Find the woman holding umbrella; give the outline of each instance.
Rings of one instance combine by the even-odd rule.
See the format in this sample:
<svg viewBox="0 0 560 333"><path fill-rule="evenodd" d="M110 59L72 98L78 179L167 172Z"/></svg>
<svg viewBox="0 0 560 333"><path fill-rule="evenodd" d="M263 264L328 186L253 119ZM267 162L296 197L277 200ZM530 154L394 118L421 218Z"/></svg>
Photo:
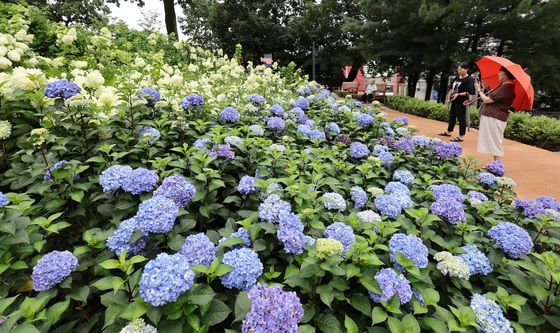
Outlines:
<svg viewBox="0 0 560 333"><path fill-rule="evenodd" d="M485 103L481 110L477 151L482 153L493 155L495 160L499 160L504 154L503 144L504 134L509 114L509 110L516 98L515 83L515 76L509 71L505 67L501 67L498 73L498 77L499 85L486 95L481 89L480 82L476 82L475 87L480 96L480 99Z"/></svg>

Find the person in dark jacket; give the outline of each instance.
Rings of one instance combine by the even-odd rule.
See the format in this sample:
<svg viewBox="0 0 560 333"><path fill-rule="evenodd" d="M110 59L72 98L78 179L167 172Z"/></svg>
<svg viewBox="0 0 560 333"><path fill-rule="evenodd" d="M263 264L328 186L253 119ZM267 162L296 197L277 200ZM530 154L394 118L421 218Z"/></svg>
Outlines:
<svg viewBox="0 0 560 333"><path fill-rule="evenodd" d="M458 120L459 125L459 135L450 141L456 142L460 142L464 141L464 135L466 134L467 122L467 107L462 104L469 99L469 96L475 94L474 80L468 73L468 63L463 63L458 66L457 71L458 75L452 85L449 102L451 103L449 121L447 130L438 135L443 136L450 137Z"/></svg>

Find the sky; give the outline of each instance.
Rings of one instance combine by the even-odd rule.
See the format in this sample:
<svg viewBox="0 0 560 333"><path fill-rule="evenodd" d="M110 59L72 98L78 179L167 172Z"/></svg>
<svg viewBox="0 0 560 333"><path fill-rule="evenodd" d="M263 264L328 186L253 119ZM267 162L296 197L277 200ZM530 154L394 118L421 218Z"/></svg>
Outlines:
<svg viewBox="0 0 560 333"><path fill-rule="evenodd" d="M160 31L165 33L163 2L160 0L145 0L145 6L141 8L134 4L129 2L121 1L119 7L113 4L108 4L111 11L110 16L123 21L130 27L134 29L139 29L138 21L142 19L142 12L145 11L149 12L155 10L160 14L161 27ZM182 16L182 10L180 6L176 4L176 13L178 17ZM179 30L179 37L184 37Z"/></svg>

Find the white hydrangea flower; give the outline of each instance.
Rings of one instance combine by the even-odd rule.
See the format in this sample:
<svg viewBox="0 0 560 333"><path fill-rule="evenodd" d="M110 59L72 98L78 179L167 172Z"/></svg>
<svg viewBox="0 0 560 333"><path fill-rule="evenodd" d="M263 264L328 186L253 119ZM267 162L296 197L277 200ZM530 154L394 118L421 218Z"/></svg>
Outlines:
<svg viewBox="0 0 560 333"><path fill-rule="evenodd" d="M470 270L468 265L460 258L446 251L442 251L435 254L434 259L438 261L437 267L444 275L448 275L451 277L457 277L465 279L469 279L470 275Z"/></svg>
<svg viewBox="0 0 560 333"><path fill-rule="evenodd" d="M19 49L15 49L7 52L7 58L12 61L14 62L18 62L21 61L21 55L20 51L17 50Z"/></svg>
<svg viewBox="0 0 560 333"><path fill-rule="evenodd" d="M95 70L87 74L84 84L85 87L92 88L98 88L104 84L105 80L102 74L97 70Z"/></svg>
<svg viewBox="0 0 560 333"><path fill-rule="evenodd" d="M2 56L0 56L0 69L4 70L12 67L12 62L8 59Z"/></svg>

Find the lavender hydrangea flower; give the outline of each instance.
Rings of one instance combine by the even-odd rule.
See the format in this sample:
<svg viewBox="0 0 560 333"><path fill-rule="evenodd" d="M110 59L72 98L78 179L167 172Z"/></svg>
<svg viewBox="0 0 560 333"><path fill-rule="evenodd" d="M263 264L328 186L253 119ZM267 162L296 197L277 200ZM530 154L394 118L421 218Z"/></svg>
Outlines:
<svg viewBox="0 0 560 333"><path fill-rule="evenodd" d="M296 214L285 212L279 213L279 228L277 232L277 236L279 240L284 244L284 253L292 253L298 255L302 253L304 248L305 244L304 226L299 218Z"/></svg>
<svg viewBox="0 0 560 333"><path fill-rule="evenodd" d="M393 123L398 124L396 123L401 123L405 125L409 125L409 119L407 117L403 116L402 117L398 117L393 119Z"/></svg>
<svg viewBox="0 0 560 333"><path fill-rule="evenodd" d="M411 137L411 140L415 146L415 147L422 148L427 147L430 143L430 141L428 137L424 135L416 135Z"/></svg>
<svg viewBox="0 0 560 333"><path fill-rule="evenodd" d="M146 234L151 233L165 233L171 230L178 213L179 208L174 201L163 196L155 196L143 202L139 206L138 211L135 217L137 219L138 229Z"/></svg>
<svg viewBox="0 0 560 333"><path fill-rule="evenodd" d="M293 108L292 111L296 118L296 122L299 124L306 124L308 121L309 120L305 113L301 108L297 107Z"/></svg>
<svg viewBox="0 0 560 333"><path fill-rule="evenodd" d="M462 203L457 201L452 198L443 198L431 204L431 212L439 217L443 220L448 222L452 224L459 222L464 222L466 218Z"/></svg>
<svg viewBox="0 0 560 333"><path fill-rule="evenodd" d="M387 301L393 297L393 295L397 294L401 304L405 304L411 300L413 293L409 282L402 274L398 274L393 270L389 268L385 268L376 273L375 278L383 294L378 294L373 292L369 292L369 296L374 302L378 303L382 301Z"/></svg>
<svg viewBox="0 0 560 333"><path fill-rule="evenodd" d="M200 138L202 139L198 139L194 142L193 147L203 150L208 151L208 144L212 142L212 140L207 138Z"/></svg>
<svg viewBox="0 0 560 333"><path fill-rule="evenodd" d="M309 106L309 100L306 98L302 96L301 96L296 100L297 101L293 104L297 107L301 108L302 110L306 110Z"/></svg>
<svg viewBox="0 0 560 333"><path fill-rule="evenodd" d="M144 168L139 168L132 170L124 180L122 184L122 189L127 192L136 195L146 192L151 192L156 185L159 179L158 175L154 172Z"/></svg>
<svg viewBox="0 0 560 333"><path fill-rule="evenodd" d="M251 94L247 96L247 100L255 106L257 106L261 105L265 102L265 98L262 95L258 94Z"/></svg>
<svg viewBox="0 0 560 333"><path fill-rule="evenodd" d="M503 176L505 173L505 167L502 161L501 160L497 160L490 163L486 166L486 170L496 176Z"/></svg>
<svg viewBox="0 0 560 333"><path fill-rule="evenodd" d="M490 273L493 269L491 264L486 255L479 250L473 244L469 244L461 248L466 252L458 255L458 257L466 263L469 267L470 275L486 275Z"/></svg>
<svg viewBox="0 0 560 333"><path fill-rule="evenodd" d="M285 128L285 123L283 119L278 117L272 117L268 119L267 123L267 127L272 130L275 131L279 132L284 130Z"/></svg>
<svg viewBox="0 0 560 333"><path fill-rule="evenodd" d="M340 222L334 222L325 229L324 233L324 237L334 239L340 242L343 246L343 250L342 255L344 255L355 241L356 238L351 227Z"/></svg>
<svg viewBox="0 0 560 333"><path fill-rule="evenodd" d="M468 197L479 200L482 202L484 202L489 201L488 197L484 194L480 192L471 190L471 191L468 192Z"/></svg>
<svg viewBox="0 0 560 333"><path fill-rule="evenodd" d="M186 257L187 261L190 266L196 265L200 265L209 266L216 257L217 248L204 233L196 233L198 234L189 235L186 239L179 253L180 253Z"/></svg>
<svg viewBox="0 0 560 333"><path fill-rule="evenodd" d="M199 95L195 94L191 94L181 99L180 104L183 108L185 110L196 109L202 107L205 103L203 97Z"/></svg>
<svg viewBox="0 0 560 333"><path fill-rule="evenodd" d="M245 194L245 195L258 192L259 190L255 185L255 178L247 175L246 175L241 178L241 179L238 185L237 189L241 194Z"/></svg>
<svg viewBox="0 0 560 333"><path fill-rule="evenodd" d="M272 115L278 117L284 117L285 113L283 107L277 104L275 105L270 106L269 110Z"/></svg>
<svg viewBox="0 0 560 333"><path fill-rule="evenodd" d="M261 332L290 333L298 333L298 323L302 320L304 313L300 300L295 292L284 292L280 286L274 286L268 287L264 285L257 284L249 291L248 296L251 301L251 309L243 321L242 328L242 333L257 333Z"/></svg>
<svg viewBox="0 0 560 333"><path fill-rule="evenodd" d="M64 79L53 82L47 84L43 93L43 95L49 98L60 98L67 99L80 93L82 89L76 84Z"/></svg>
<svg viewBox="0 0 560 333"><path fill-rule="evenodd" d="M326 209L331 210L342 211L346 209L346 203L344 199L340 194L336 193L327 193L322 196L323 200L323 205Z"/></svg>
<svg viewBox="0 0 560 333"><path fill-rule="evenodd" d="M235 289L248 290L255 284L258 277L262 274L263 266L257 254L254 250L246 248L239 249L236 249L226 253L223 258L223 263L232 266L233 268L230 272L220 277L222 284L229 289Z"/></svg>
<svg viewBox="0 0 560 333"><path fill-rule="evenodd" d="M354 207L357 209L362 209L366 205L368 198L367 199L367 194L362 188L358 186L355 186L351 188L351 192L350 192L352 199L354 202Z"/></svg>
<svg viewBox="0 0 560 333"><path fill-rule="evenodd" d="M359 159L361 159L367 157L370 153L369 149L368 148L365 144L358 142L353 142L350 146L349 155L354 158Z"/></svg>
<svg viewBox="0 0 560 333"><path fill-rule="evenodd" d="M275 194L272 194L263 201L259 207L259 218L265 221L272 223L279 223L279 215L283 212L287 213L291 212L291 206L288 202L281 200L279 196Z"/></svg>
<svg viewBox="0 0 560 333"><path fill-rule="evenodd" d="M159 131L156 129L152 127L143 127L139 132L140 141L141 140L145 140L150 144L152 144L159 140L161 135Z"/></svg>
<svg viewBox="0 0 560 333"><path fill-rule="evenodd" d="M411 154L414 152L415 146L410 136L404 136L395 142L394 147L399 151L405 152L407 154Z"/></svg>
<svg viewBox="0 0 560 333"><path fill-rule="evenodd" d="M113 192L121 188L125 181L132 171L132 168L128 166L117 165L113 165L102 172L99 178L99 184L102 186L103 192L108 193Z"/></svg>
<svg viewBox="0 0 560 333"><path fill-rule="evenodd" d="M363 113L359 113L357 120L358 125L362 127L366 127L373 123L374 119L370 114Z"/></svg>
<svg viewBox="0 0 560 333"><path fill-rule="evenodd" d="M210 157L217 158L223 158L226 160L233 160L235 157L235 152L231 150L231 146L228 144L215 144L212 148L212 150L209 155Z"/></svg>
<svg viewBox="0 0 560 333"><path fill-rule="evenodd" d="M526 200L523 205L522 209L524 215L531 218L535 218L540 214L545 215L546 211L544 206L540 201L536 200ZM517 205L517 200L516 203Z"/></svg>
<svg viewBox="0 0 560 333"><path fill-rule="evenodd" d="M137 95L142 98L144 98L148 101L148 105L152 105L152 106L156 103L161 100L161 95L159 91L155 89L150 87L146 87L138 91Z"/></svg>
<svg viewBox="0 0 560 333"><path fill-rule="evenodd" d="M191 269L187 258L181 254L170 255L166 253L160 253L156 258L148 262L145 267L140 280L139 287L140 296L148 303L154 307L158 307L175 301L192 287L195 274Z"/></svg>
<svg viewBox="0 0 560 333"><path fill-rule="evenodd" d="M53 171L69 163L65 160L62 160L58 162L53 165L55 166L47 168L47 170L44 175L44 181L49 181L53 180Z"/></svg>
<svg viewBox="0 0 560 333"><path fill-rule="evenodd" d="M394 172L393 176L393 180L400 182L406 185L406 186L410 186L414 180L414 176L411 172L407 170L399 169Z"/></svg>
<svg viewBox="0 0 560 333"><path fill-rule="evenodd" d="M514 333L514 331L509 320L504 315L502 310L496 302L480 294L474 294L471 300L470 306L474 311L476 318L476 322L484 333Z"/></svg>
<svg viewBox="0 0 560 333"><path fill-rule="evenodd" d="M439 185L432 185L429 187L433 194L436 200L437 201L444 198L452 198L457 201L463 203L464 199L460 188L454 185L448 184L443 184Z"/></svg>
<svg viewBox="0 0 560 333"><path fill-rule="evenodd" d="M0 192L0 208L2 208L6 206L9 202L9 200L7 196L2 192Z"/></svg>
<svg viewBox="0 0 560 333"><path fill-rule="evenodd" d="M264 135L264 131L262 127L258 125L250 125L248 129L249 133L251 133L257 136L262 136Z"/></svg>
<svg viewBox="0 0 560 333"><path fill-rule="evenodd" d="M384 216L394 219L402 212L402 207L401 203L399 199L396 195L391 194L389 195L380 195L375 198L374 202L376 207L380 212Z"/></svg>
<svg viewBox="0 0 560 333"><path fill-rule="evenodd" d="M334 140L337 143L341 143L345 145L348 145L350 142L350 138L348 136L341 134L340 134L336 136Z"/></svg>
<svg viewBox="0 0 560 333"><path fill-rule="evenodd" d="M560 202L559 202L555 199L549 196L539 196L534 200L542 204L543 208L546 209L551 209L556 211L560 211Z"/></svg>
<svg viewBox="0 0 560 333"><path fill-rule="evenodd" d="M325 125L325 131L328 132L336 134L340 134L340 129L337 123L332 122Z"/></svg>
<svg viewBox="0 0 560 333"><path fill-rule="evenodd" d="M78 260L70 251L53 251L44 255L33 268L32 276L33 288L36 291L45 291L50 289L61 282L71 274L78 266Z"/></svg>
<svg viewBox="0 0 560 333"><path fill-rule="evenodd" d="M493 174L486 172L482 172L478 174L477 179L482 183L485 185L490 186L494 185L496 182L496 178Z"/></svg>
<svg viewBox="0 0 560 333"><path fill-rule="evenodd" d="M167 198L172 200L177 206L182 207L186 207L193 199L196 193L196 188L190 183L181 176L179 175L173 175L165 178L161 185L154 192L154 196L163 196Z"/></svg>
<svg viewBox="0 0 560 333"><path fill-rule="evenodd" d="M510 222L502 222L497 225L490 228L487 235L495 241L497 246L501 248L509 257L517 259L526 254L530 253L533 247L533 243L529 234L522 228Z"/></svg>
<svg viewBox="0 0 560 333"><path fill-rule="evenodd" d="M453 142L449 142L449 143L441 141L441 142L436 143L432 148L435 154L439 157L445 159L451 159L460 156L462 153L462 147L457 143Z"/></svg>
<svg viewBox="0 0 560 333"><path fill-rule="evenodd" d="M375 212L371 210L367 210L359 212L355 215L363 222L367 222L369 223L376 222L380 222L381 220L381 216Z"/></svg>
<svg viewBox="0 0 560 333"><path fill-rule="evenodd" d="M118 257L125 250L128 257L135 255L143 251L146 245L148 240L148 236L144 236L139 239L132 244L131 241L133 234L138 228L138 224L137 219L133 217L122 222L112 235L107 239L106 244L107 248L114 252Z"/></svg>
<svg viewBox="0 0 560 333"><path fill-rule="evenodd" d="M390 259L397 269L405 273L405 268L397 262L397 252L403 253L409 260L413 261L413 265L419 268L425 268L428 264L428 250L420 238L414 235L408 235L401 233L397 233L393 235L389 241L390 255Z"/></svg>
<svg viewBox="0 0 560 333"><path fill-rule="evenodd" d="M234 123L240 120L240 115L238 111L233 107L226 107L221 111L220 116L220 118L225 121L227 122Z"/></svg>

